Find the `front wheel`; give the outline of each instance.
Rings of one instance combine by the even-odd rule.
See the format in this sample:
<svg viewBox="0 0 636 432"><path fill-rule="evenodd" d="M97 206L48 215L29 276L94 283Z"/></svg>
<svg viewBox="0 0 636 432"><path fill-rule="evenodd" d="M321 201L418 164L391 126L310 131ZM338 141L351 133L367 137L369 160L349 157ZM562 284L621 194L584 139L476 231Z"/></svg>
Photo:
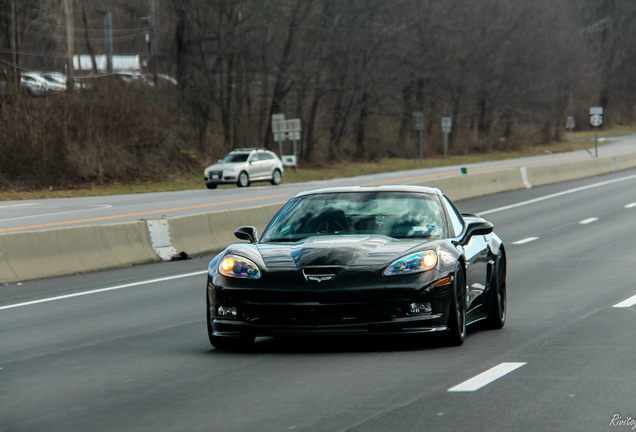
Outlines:
<svg viewBox="0 0 636 432"><path fill-rule="evenodd" d="M506 264L506 257L500 249L495 261L491 281L490 293L487 300L488 316L485 323L489 328L496 329L500 329L505 326L507 301L506 278L507 271Z"/></svg>
<svg viewBox="0 0 636 432"><path fill-rule="evenodd" d="M271 184L274 185L278 185L281 183L282 179L282 175L280 170L276 169L275 169L272 175Z"/></svg>
<svg viewBox="0 0 636 432"><path fill-rule="evenodd" d="M448 326L445 336L446 343L451 346L458 346L462 345L466 337L466 288L465 277L463 272L459 265L458 265L455 271L453 288L449 311Z"/></svg>
<svg viewBox="0 0 636 432"><path fill-rule="evenodd" d="M238 178L237 185L240 187L248 187L250 184L249 177L247 173L248 172L242 171L244 172L241 172Z"/></svg>

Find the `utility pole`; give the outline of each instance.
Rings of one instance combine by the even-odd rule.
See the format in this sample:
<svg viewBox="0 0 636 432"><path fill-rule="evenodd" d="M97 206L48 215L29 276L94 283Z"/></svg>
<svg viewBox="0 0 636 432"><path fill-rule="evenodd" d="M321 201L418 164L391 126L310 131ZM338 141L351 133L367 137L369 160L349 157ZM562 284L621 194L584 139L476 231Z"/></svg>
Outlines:
<svg viewBox="0 0 636 432"><path fill-rule="evenodd" d="M16 17L16 0L12 0L10 5L11 9L10 18L11 22L10 39L10 44L13 72L11 75L13 83L12 87L16 93L16 95L19 90L19 86L20 78L18 68L18 57L17 36Z"/></svg>
<svg viewBox="0 0 636 432"><path fill-rule="evenodd" d="M64 0L64 6L66 26L67 52L67 64L66 66L67 80L66 84L68 92L74 90L74 78L73 55L74 30L73 25L73 17L72 0Z"/></svg>
<svg viewBox="0 0 636 432"><path fill-rule="evenodd" d="M111 12L107 11L104 20L105 33L106 53L107 73L112 75L113 71L113 48L112 29L112 25Z"/></svg>
<svg viewBox="0 0 636 432"><path fill-rule="evenodd" d="M151 59L152 63L153 71L153 81L156 90L157 84L158 79L157 74L157 60L156 37L156 32L155 28L156 24L156 13L155 0L150 0L150 7L151 11L149 20L150 28Z"/></svg>

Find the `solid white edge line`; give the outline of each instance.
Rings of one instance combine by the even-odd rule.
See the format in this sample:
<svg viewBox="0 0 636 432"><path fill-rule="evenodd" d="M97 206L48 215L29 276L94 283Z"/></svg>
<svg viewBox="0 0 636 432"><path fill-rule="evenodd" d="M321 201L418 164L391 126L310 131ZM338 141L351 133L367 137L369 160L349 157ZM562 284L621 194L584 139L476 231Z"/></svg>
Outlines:
<svg viewBox="0 0 636 432"><path fill-rule="evenodd" d="M559 197L574 193L591 189L619 182L636 179L636 175L606 181L572 189L553 194L522 202L489 210L483 212L477 213L480 217L489 214L520 207L543 201L550 199Z"/></svg>
<svg viewBox="0 0 636 432"><path fill-rule="evenodd" d="M517 245L519 245L527 243L538 240L538 237L529 237L513 242L512 243L512 244Z"/></svg>
<svg viewBox="0 0 636 432"><path fill-rule="evenodd" d="M476 376L453 387L447 390L449 392L473 392L491 383L528 363L524 362L504 362Z"/></svg>
<svg viewBox="0 0 636 432"><path fill-rule="evenodd" d="M633 296L613 306L615 308L627 308L632 306L636 304L636 295Z"/></svg>
<svg viewBox="0 0 636 432"><path fill-rule="evenodd" d="M9 305L0 306L0 310L15 308L37 304L54 301L76 297L89 295L132 287L177 279L206 274L207 270L201 271L159 278L143 281L94 290L65 295L31 301Z"/></svg>

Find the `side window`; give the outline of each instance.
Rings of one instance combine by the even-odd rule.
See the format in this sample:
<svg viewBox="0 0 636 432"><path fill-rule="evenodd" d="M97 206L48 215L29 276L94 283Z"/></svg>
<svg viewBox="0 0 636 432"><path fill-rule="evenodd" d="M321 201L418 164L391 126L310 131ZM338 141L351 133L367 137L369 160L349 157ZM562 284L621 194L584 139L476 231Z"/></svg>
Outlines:
<svg viewBox="0 0 636 432"><path fill-rule="evenodd" d="M261 154L257 153L253 153L251 156L250 162L251 161L253 162L261 160Z"/></svg>
<svg viewBox="0 0 636 432"><path fill-rule="evenodd" d="M260 154L261 160L270 160L274 158L270 155L271 154L266 153L262 153Z"/></svg>
<svg viewBox="0 0 636 432"><path fill-rule="evenodd" d="M463 220L458 212L452 203L448 199L445 195L443 198L443 203L450 220L452 230L451 237L455 237L461 234L464 228Z"/></svg>

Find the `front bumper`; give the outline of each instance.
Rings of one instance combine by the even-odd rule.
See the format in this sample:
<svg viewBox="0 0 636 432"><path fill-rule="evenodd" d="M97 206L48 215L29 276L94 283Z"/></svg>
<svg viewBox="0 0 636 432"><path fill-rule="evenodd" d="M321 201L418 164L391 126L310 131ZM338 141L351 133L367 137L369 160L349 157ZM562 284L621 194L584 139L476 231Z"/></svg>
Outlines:
<svg viewBox="0 0 636 432"><path fill-rule="evenodd" d="M258 301L264 298L237 298L239 294L218 296L218 290L208 288L208 304L211 327L215 336L283 336L306 335L350 335L375 334L427 333L447 330L451 291L451 284L443 286L431 286L417 290L394 290L390 293L383 289L383 299L379 301L377 292L371 290L363 296L374 300L362 301L358 292L357 302L345 301L297 301L301 293L295 292L296 301ZM430 312L411 313L411 303L426 303L430 305ZM221 306L235 308L236 314L229 318L217 313Z"/></svg>
<svg viewBox="0 0 636 432"><path fill-rule="evenodd" d="M231 171L211 171L204 174L204 179L205 184L220 184L235 183L237 180L237 174Z"/></svg>

